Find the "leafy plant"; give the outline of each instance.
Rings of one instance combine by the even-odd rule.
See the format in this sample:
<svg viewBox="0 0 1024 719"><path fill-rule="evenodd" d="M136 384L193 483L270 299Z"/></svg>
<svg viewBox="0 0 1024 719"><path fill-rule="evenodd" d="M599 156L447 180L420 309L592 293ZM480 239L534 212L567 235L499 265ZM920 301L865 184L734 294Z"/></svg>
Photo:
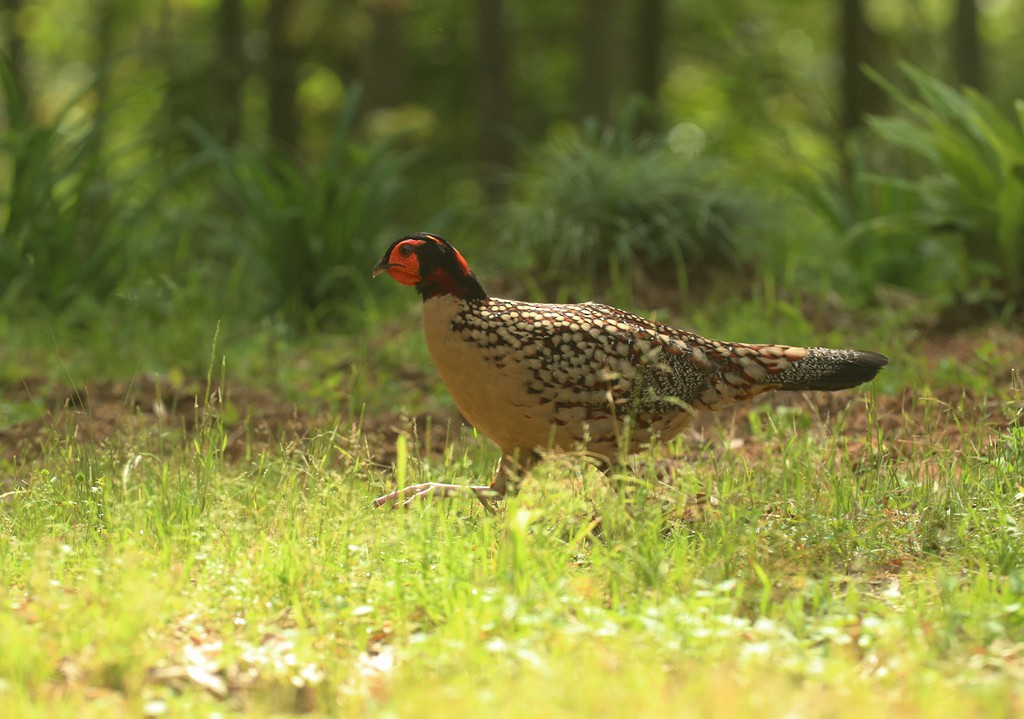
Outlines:
<svg viewBox="0 0 1024 719"><path fill-rule="evenodd" d="M63 310L80 298L105 299L121 285L132 262L131 255L139 203L133 201L135 177L112 176L102 154L100 121L90 117L77 122L73 114L79 98L72 98L50 124L33 123L27 116L6 61L0 57L0 75L10 128L0 136L0 155L9 178L0 185L0 301L10 304L23 300L34 300L51 309Z"/></svg>
<svg viewBox="0 0 1024 719"><path fill-rule="evenodd" d="M870 145L864 137L853 137L846 146L849 166L845 172L814 172L809 176L796 176L789 180L803 199L837 237L836 251L843 261L837 262L837 256L829 252L826 264L818 269L841 287L845 298L859 297L859 301L870 303L876 296L880 284L903 287L937 299L940 304L952 301L962 266L959 242L947 232L928 233L926 226L910 222L907 218L918 217L921 223L926 221L925 207L912 181L871 172ZM821 239L815 237L815 244L820 250Z"/></svg>
<svg viewBox="0 0 1024 719"><path fill-rule="evenodd" d="M595 125L565 131L550 138L536 154L535 159L513 178L510 200L503 216L501 236L522 246L551 278L569 281L591 279L610 273L613 280L629 280L629 269L635 261L648 270L674 267L682 283L690 272L713 265L738 266L744 258L736 226L743 212L735 191L726 187L721 163L674 149L665 136L635 136L626 122L604 130Z"/></svg>
<svg viewBox="0 0 1024 719"><path fill-rule="evenodd" d="M366 293L371 268L380 255L382 236L389 231L405 191L403 173L418 155L415 151L398 147L399 138L364 144L358 141L353 128L358 97L352 96L340 115L328 149L320 162L308 162L283 149L224 148L197 127L192 128L206 155L220 169L221 189L227 200L231 218L238 221L237 237L248 256L255 261L255 269L263 283L266 310L283 310L294 316L319 318L332 305Z"/></svg>
<svg viewBox="0 0 1024 719"><path fill-rule="evenodd" d="M1009 118L992 103L973 88L955 89L915 67L906 64L902 68L918 97L910 96L874 72L872 76L907 113L907 117L871 117L869 125L882 139L925 160L930 172L900 184L919 200L919 208L879 216L870 222L902 227L906 232L935 236L944 233L954 233L962 239L966 262L958 291L967 302L992 300L1018 302L1024 299L1024 101L1016 100L1016 118Z"/></svg>

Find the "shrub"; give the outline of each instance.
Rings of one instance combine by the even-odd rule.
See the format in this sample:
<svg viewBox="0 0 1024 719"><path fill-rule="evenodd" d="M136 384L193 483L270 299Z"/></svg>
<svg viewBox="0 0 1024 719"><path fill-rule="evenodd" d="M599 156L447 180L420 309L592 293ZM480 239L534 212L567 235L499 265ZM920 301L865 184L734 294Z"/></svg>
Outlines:
<svg viewBox="0 0 1024 719"><path fill-rule="evenodd" d="M612 280L629 280L629 269L635 261L649 271L674 269L683 284L690 273L716 266L739 266L744 259L736 227L742 213L737 193L725 186L722 164L689 152L676 152L662 135L635 137L628 126L604 129L591 125L564 131L548 140L524 169L513 176L509 201L503 214L500 237L521 247L549 278L567 282L591 281L610 273Z"/></svg>
<svg viewBox="0 0 1024 719"><path fill-rule="evenodd" d="M805 256L804 261L827 278L833 287L841 288L844 298L860 305L876 301L880 285L903 287L935 300L941 305L952 301L961 270L960 251L956 238L941 232L929 233L925 227L908 220L915 217L925 222L924 205L912 182L871 171L869 162L870 144L864 137L854 137L847 144L848 165L847 172L814 172L793 177L790 182L838 239L834 251L815 258L813 263ZM815 243L822 246L823 240L818 238Z"/></svg>
<svg viewBox="0 0 1024 719"><path fill-rule="evenodd" d="M219 169L219 186L243 253L255 263L255 274L246 288L260 297L255 303L266 311L283 310L294 319L320 318L333 306L368 296L370 271L381 252L384 236L390 231L405 190L403 174L416 156L414 151L398 147L399 139L362 144L353 132L356 104L354 96L343 109L324 157L316 162L305 161L286 149L225 149L197 128L193 128L207 158Z"/></svg>
<svg viewBox="0 0 1024 719"><path fill-rule="evenodd" d="M50 124L31 123L22 105L6 60L0 57L0 73L9 126L0 138L0 148L9 177L0 186L0 301L7 305L33 301L53 310L62 311L79 299L105 300L120 287L132 262L133 239L128 232L138 233L137 218L144 201L140 201L136 178L111 174L103 156L101 127L95 118L73 121L72 112L79 98L73 98Z"/></svg>
<svg viewBox="0 0 1024 719"><path fill-rule="evenodd" d="M970 87L959 91L907 64L902 68L911 84L917 100L874 73L874 78L906 112L906 116L874 117L868 121L875 133L893 146L909 151L924 161L928 171L901 184L915 196L918 207L869 220L901 228L904 234L931 238L951 233L962 241L961 249L966 260L956 284L958 299L973 302L1019 303L1024 297L1024 101L1016 101L1016 118L1008 118L989 100ZM869 232L872 228L860 226L853 231Z"/></svg>

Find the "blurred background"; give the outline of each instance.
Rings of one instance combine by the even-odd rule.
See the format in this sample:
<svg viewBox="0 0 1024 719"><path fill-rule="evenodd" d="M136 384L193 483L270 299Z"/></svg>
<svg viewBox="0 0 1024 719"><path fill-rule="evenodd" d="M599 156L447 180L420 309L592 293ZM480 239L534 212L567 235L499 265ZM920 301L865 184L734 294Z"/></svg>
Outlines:
<svg viewBox="0 0 1024 719"><path fill-rule="evenodd" d="M674 0L434 0L146 0L1 0L3 97L0 134L0 326L10 344L44 332L43 344L85 343L105 348L106 360L128 353L134 366L175 362L205 372L212 336L278 342L326 330L339 335L372 332L397 308L415 304L405 288L370 280L370 269L392 238L421 229L441 233L461 249L491 292L547 300L601 299L687 318L710 297L765 298L772 308L782 299L798 313L903 311L953 324L1016 315L1024 298L1024 114L1024 3L1013 0L745 0L703 3Z"/></svg>

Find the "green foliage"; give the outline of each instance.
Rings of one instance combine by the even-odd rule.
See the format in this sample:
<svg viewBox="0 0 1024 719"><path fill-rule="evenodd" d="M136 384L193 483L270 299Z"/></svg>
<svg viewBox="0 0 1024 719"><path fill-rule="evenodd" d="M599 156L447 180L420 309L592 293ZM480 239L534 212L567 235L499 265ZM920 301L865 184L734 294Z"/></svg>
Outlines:
<svg viewBox="0 0 1024 719"><path fill-rule="evenodd" d="M1017 118L1006 117L993 103L971 88L956 90L919 69L904 64L903 69L918 98L913 98L876 74L875 79L908 114L904 117L875 117L868 120L873 130L890 144L915 155L926 163L929 173L898 184L899 190L909 193L917 206L883 214L876 220L906 237L937 237L951 233L961 239L966 262L957 289L966 301L1024 301L1024 101L1016 101ZM887 241L883 235L875 240Z"/></svg>
<svg viewBox="0 0 1024 719"><path fill-rule="evenodd" d="M745 259L737 228L745 207L735 188L727 188L721 163L697 155L692 147L675 149L666 137L644 136L636 139L627 122L615 128L600 129L596 124L564 130L547 141L523 170L513 176L510 201L502 218L501 236L531 255L552 278L572 283L611 274L613 281L629 282L634 261L650 272L673 268L684 283L688 273L718 266L737 266Z"/></svg>
<svg viewBox="0 0 1024 719"><path fill-rule="evenodd" d="M822 270L843 289L843 296L857 304L876 302L879 286L883 284L908 288L934 299L939 304L951 302L962 271L959 242L948 233L928 233L927 228L907 218L925 218L924 205L912 182L871 171L869 143L860 137L854 137L847 144L849 168L843 174L815 173L810 179L792 178L794 186L814 211L827 222L829 228L839 239L836 249L844 261L836 262L834 257Z"/></svg>
<svg viewBox="0 0 1024 719"><path fill-rule="evenodd" d="M367 144L357 140L353 127L358 98L353 95L340 114L326 155L315 161L304 160L285 149L224 148L196 126L194 131L204 154L219 170L219 187L227 207L214 209L228 220L218 230L231 234L245 258L253 261L253 273L245 288L256 296L253 305L265 311L283 310L294 318L320 320L339 305L367 299L371 267L379 257L385 236L396 231L392 223L407 194L403 174L418 155L414 150L401 148L399 137Z"/></svg>
<svg viewBox="0 0 1024 719"><path fill-rule="evenodd" d="M102 300L110 296L123 282L134 255L134 247L139 237L136 177L118 177L110 173L102 148L103 128L95 118L76 119L74 111L78 98L72 99L48 125L28 122L6 60L0 57L0 77L10 125L0 138L0 159L9 176L0 186L0 293L0 301L10 306L22 300L35 301L50 309L62 310L83 297Z"/></svg>

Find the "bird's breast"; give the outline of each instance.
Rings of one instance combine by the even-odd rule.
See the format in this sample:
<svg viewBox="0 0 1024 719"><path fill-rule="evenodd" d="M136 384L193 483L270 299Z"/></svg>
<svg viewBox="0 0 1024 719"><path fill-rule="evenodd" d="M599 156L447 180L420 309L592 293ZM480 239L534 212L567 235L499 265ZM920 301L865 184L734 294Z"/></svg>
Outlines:
<svg viewBox="0 0 1024 719"><path fill-rule="evenodd" d="M501 339L497 329L453 330L453 320L468 309L465 301L449 296L428 299L424 304L424 329L429 351L442 379L463 416L480 432L494 441L508 454L518 448L531 448L547 444L550 420L542 410L539 397L528 391L528 368L519 358L519 348Z"/></svg>

